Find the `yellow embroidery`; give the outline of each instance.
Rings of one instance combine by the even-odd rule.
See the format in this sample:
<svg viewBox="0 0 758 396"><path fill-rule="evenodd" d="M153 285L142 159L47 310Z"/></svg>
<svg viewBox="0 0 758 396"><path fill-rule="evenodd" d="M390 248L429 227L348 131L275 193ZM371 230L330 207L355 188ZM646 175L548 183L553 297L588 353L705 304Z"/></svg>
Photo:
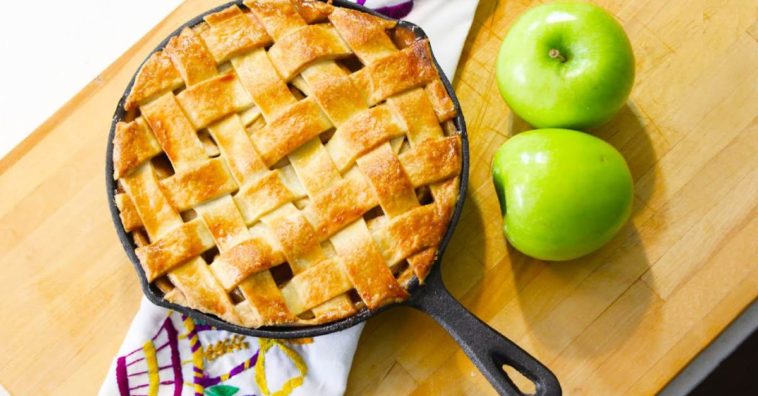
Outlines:
<svg viewBox="0 0 758 396"><path fill-rule="evenodd" d="M287 396L296 388L302 385L304 378L307 374L307 367L301 357L293 350L281 341L263 338L259 338L259 348L258 359L255 366L255 379L258 386L264 396ZM291 360L299 371L300 375L289 379L283 384L281 389L273 393L271 393L268 387L265 370L265 359L266 353L274 346L278 346L281 351Z"/></svg>
<svg viewBox="0 0 758 396"><path fill-rule="evenodd" d="M198 378L202 378L204 365L203 356L203 351L199 344L198 336L196 335L190 339L190 348L194 350L192 359L195 370L194 371L194 377ZM188 334L192 333L195 327L193 320L188 317L183 321ZM197 394L204 394L204 389L201 383L194 383L194 389ZM195 344L199 347L194 348Z"/></svg>
<svg viewBox="0 0 758 396"><path fill-rule="evenodd" d="M155 347L151 339L144 344L143 349L145 355L145 359L146 363L149 382L148 395L153 396L157 395L159 383L158 367Z"/></svg>
<svg viewBox="0 0 758 396"><path fill-rule="evenodd" d="M235 335L230 338L219 341L214 344L209 346L204 349L205 358L211 361L216 359L226 354L249 348L249 344L245 341L245 337L241 335Z"/></svg>

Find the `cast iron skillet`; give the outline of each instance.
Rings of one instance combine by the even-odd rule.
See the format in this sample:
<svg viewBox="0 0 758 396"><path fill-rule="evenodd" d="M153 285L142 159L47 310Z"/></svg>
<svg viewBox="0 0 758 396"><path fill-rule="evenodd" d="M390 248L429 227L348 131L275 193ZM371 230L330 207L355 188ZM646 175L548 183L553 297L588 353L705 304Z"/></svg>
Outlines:
<svg viewBox="0 0 758 396"><path fill-rule="evenodd" d="M523 395L502 368L503 364L511 366L535 383L536 395L561 395L560 384L552 372L514 343L477 318L449 294L443 283L439 262L460 216L467 187L469 155L466 127L459 103L450 83L433 57L443 83L457 110L454 122L461 136L462 162L459 197L449 226L439 246L434 264L424 284L419 286L418 279L414 278L408 288L411 297L402 304L422 311L434 318L459 344L472 361L500 394ZM349 328L374 316L388 307L373 311L364 309L352 316L335 322L312 326L247 328L228 323L212 315L171 303L163 299L162 294L155 286L150 285L134 251L135 245L123 227L119 217L119 211L115 204L115 186L112 161L113 151L112 142L116 123L124 118L126 114L123 105L136 77L136 72L119 102L113 118L108 140L105 175L107 191L112 218L121 243L139 275L143 291L149 300L157 305L174 310L221 329L250 336L270 338L298 338L319 336ZM243 0L237 0L212 9L190 20L167 37L153 52L160 50L166 45L170 37L177 35L183 28L201 23L204 16L235 4L241 5ZM336 6L354 9L387 18L369 9L344 0L333 0ZM398 26L411 30L418 38L427 38L426 34L417 25L400 20Z"/></svg>

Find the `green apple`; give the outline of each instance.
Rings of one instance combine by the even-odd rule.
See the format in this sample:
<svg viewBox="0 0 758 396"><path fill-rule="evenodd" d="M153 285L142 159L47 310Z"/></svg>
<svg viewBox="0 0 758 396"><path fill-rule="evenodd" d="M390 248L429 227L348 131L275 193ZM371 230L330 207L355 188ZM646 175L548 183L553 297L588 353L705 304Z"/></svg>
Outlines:
<svg viewBox="0 0 758 396"><path fill-rule="evenodd" d="M504 219L504 232L509 242L518 250L530 256L544 260L559 261L573 259L587 254L599 248L612 238L630 217L633 195L633 184L631 174L623 157L613 146L592 135L565 129L541 129L521 133L511 138L497 150L492 164L493 178Z"/></svg>
<svg viewBox="0 0 758 396"><path fill-rule="evenodd" d="M629 41L621 25L603 9L587 3L560 2L541 5L528 10L514 23L502 44L497 61L497 79L500 93L510 107L517 115L536 128L550 128L554 127L580 129L596 126L610 119L626 102L634 81L634 55Z"/></svg>

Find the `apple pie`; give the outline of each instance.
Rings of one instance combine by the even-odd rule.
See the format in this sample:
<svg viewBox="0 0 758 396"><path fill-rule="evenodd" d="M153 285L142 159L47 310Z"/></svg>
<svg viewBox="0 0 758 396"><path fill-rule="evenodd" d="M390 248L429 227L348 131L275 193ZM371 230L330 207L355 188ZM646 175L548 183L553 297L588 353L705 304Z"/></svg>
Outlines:
<svg viewBox="0 0 758 396"><path fill-rule="evenodd" d="M462 141L454 121L457 111L433 59L428 40L388 19L354 9L316 1L249 0L206 15L194 25L183 28L146 59L135 76L122 105L124 114L113 130L112 149L115 200L123 228L129 233L146 279L167 301L217 316L227 322L247 327L322 324L408 298L408 285L427 276L458 200L462 163Z"/></svg>

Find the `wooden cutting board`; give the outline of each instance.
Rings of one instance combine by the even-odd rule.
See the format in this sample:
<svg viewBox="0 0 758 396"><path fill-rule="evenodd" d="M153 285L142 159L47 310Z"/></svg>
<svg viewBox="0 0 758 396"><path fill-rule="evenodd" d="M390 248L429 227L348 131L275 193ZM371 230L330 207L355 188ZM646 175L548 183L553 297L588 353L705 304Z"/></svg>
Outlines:
<svg viewBox="0 0 758 396"><path fill-rule="evenodd" d="M751 1L601 1L624 24L636 52L638 77L629 105L609 124L593 131L624 152L635 179L636 197L632 222L602 250L575 262L548 264L529 259L505 246L488 166L493 152L509 136L528 127L514 119L498 95L493 70L498 46L514 17L530 6L529 1L481 1L454 83L468 122L472 156L469 194L461 222L444 258L444 276L451 291L473 312L542 360L557 373L567 394L654 394L758 296L758 3ZM140 290L133 270L116 238L107 207L103 171L107 133L115 104L135 69L152 48L182 22L220 2L210 0L185 2L0 162L0 382L13 394L95 394L139 304ZM409 309L399 307L370 320L363 334L348 385L348 394L487 394L493 391L453 341L431 319Z"/></svg>

